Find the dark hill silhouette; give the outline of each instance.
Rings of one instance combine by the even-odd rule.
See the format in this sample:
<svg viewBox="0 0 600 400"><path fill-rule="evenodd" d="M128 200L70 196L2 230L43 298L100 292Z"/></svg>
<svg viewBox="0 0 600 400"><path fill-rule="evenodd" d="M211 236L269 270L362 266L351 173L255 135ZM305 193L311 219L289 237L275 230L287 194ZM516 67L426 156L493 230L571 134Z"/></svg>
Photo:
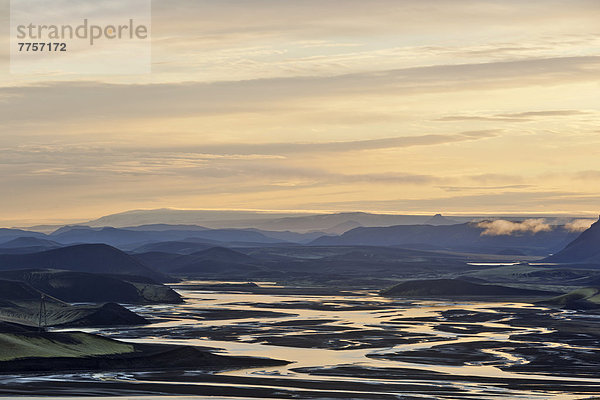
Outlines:
<svg viewBox="0 0 600 400"><path fill-rule="evenodd" d="M508 297L521 296L525 297L532 296L551 296L556 294L555 292L524 289L488 284L480 284L458 279L434 279L432 280L419 280L403 282L389 289L383 291L382 295L388 296L409 297L460 297L495 296Z"/></svg>
<svg viewBox="0 0 600 400"><path fill-rule="evenodd" d="M559 226L549 232L527 233L511 235L483 235L484 229L475 223L436 226L430 225L401 225L386 227L364 227L353 229L339 236L324 236L310 243L312 245L356 245L379 246L397 246L409 248L436 249L496 254L509 248L528 255L543 255L557 251L576 236L576 233L570 232Z"/></svg>
<svg viewBox="0 0 600 400"><path fill-rule="evenodd" d="M249 264L256 263L256 260L252 257L234 250L222 247L213 247L205 250L190 254L198 259L202 259L225 262L240 263L244 263Z"/></svg>
<svg viewBox="0 0 600 400"><path fill-rule="evenodd" d="M102 243L123 248L133 248L145 244L155 242L178 241L193 241L212 243L216 245L223 243L253 243L266 244L285 243L285 241L269 237L259 231L247 229L208 229L200 227L196 230L189 227L164 230L156 229L156 225L151 225L148 230L115 228L109 227L95 228L84 226L69 226L58 229L50 235L51 239L64 244L89 243Z"/></svg>
<svg viewBox="0 0 600 400"><path fill-rule="evenodd" d="M177 254L190 254L210 248L215 246L214 244L206 243L202 243L194 241L168 241L166 242L149 243L135 248L130 252L135 253L140 253L159 252Z"/></svg>
<svg viewBox="0 0 600 400"><path fill-rule="evenodd" d="M176 273L194 273L213 272L221 270L256 270L257 260L245 254L229 249L221 247L214 247L209 249L191 254L185 261L185 265L179 266L172 270Z"/></svg>
<svg viewBox="0 0 600 400"><path fill-rule="evenodd" d="M180 296L170 288L147 279L131 277L131 281L127 281L128 277L122 275L118 276L58 270L16 270L0 272L0 279L8 279L23 282L40 291L67 302L108 302L131 303L178 303L182 301Z"/></svg>
<svg viewBox="0 0 600 400"><path fill-rule="evenodd" d="M600 264L600 219L592 225L592 226L582 233L562 250L544 260L545 262L560 263L575 263L596 264Z"/></svg>
<svg viewBox="0 0 600 400"><path fill-rule="evenodd" d="M29 237L44 238L47 236L42 233L17 229L0 228L0 242L4 242L21 237Z"/></svg>
<svg viewBox="0 0 600 400"><path fill-rule="evenodd" d="M61 245L57 243L50 240L40 238L32 237L20 237L11 240L7 242L0 243L0 248L5 248L28 247L38 246L53 247L60 247Z"/></svg>
<svg viewBox="0 0 600 400"><path fill-rule="evenodd" d="M31 254L7 255L0 255L0 270L25 269L59 269L83 272L101 273L150 277L158 282L169 281L168 277L142 264L127 254L113 247L103 244L84 244L65 247Z"/></svg>
<svg viewBox="0 0 600 400"><path fill-rule="evenodd" d="M151 240L154 236L150 233L142 231L132 231L124 229L119 229L110 227L96 228L92 228L84 226L66 226L55 231L49 236L55 241L66 244L85 243L102 243L114 246L119 246L134 243L140 243ZM167 235L162 232L158 232L158 234Z"/></svg>
<svg viewBox="0 0 600 400"><path fill-rule="evenodd" d="M49 326L106 326L123 325L146 324L147 320L120 305L113 303L109 303L94 305L71 305L42 292L25 282L4 279L0 279L0 329L8 327L15 323L27 326L37 327L39 319L40 298L44 296L47 309L45 316L45 322Z"/></svg>
<svg viewBox="0 0 600 400"><path fill-rule="evenodd" d="M12 280L0 279L0 300L11 301L20 301L24 300L39 301L41 297L42 293L38 290L34 288L30 285L24 282L19 282Z"/></svg>
<svg viewBox="0 0 600 400"><path fill-rule="evenodd" d="M132 257L141 263L145 265L158 271L168 273L166 272L170 270L176 266L182 266L181 259L186 259L191 256L186 255L156 251L146 252L147 253L132 254Z"/></svg>
<svg viewBox="0 0 600 400"><path fill-rule="evenodd" d="M20 237L0 244L0 254L22 254L38 252L56 248L63 246L50 240L34 237Z"/></svg>
<svg viewBox="0 0 600 400"><path fill-rule="evenodd" d="M201 274L204 272L209 272L213 273L218 272L225 275L230 271L242 271L246 270L251 271L256 269L260 262L256 259L245 254L229 249L221 247L214 247L187 255L165 253L163 252L154 252L135 254L133 257L148 265L166 273L183 273L187 274L194 273Z"/></svg>

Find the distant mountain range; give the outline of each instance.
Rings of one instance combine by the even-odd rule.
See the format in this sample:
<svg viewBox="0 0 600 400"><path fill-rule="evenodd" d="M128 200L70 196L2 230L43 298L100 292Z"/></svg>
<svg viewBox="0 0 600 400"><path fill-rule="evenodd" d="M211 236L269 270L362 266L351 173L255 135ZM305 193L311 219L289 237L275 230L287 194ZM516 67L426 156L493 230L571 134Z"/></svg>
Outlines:
<svg viewBox="0 0 600 400"><path fill-rule="evenodd" d="M0 244L0 253L9 254L22 254L38 252L60 247L64 246L63 245L53 241L36 237L28 236L24 237L19 237Z"/></svg>
<svg viewBox="0 0 600 400"><path fill-rule="evenodd" d="M42 268L67 270L72 271L136 276L147 277L160 282L169 281L168 277L140 263L129 255L113 247L103 244L82 244L28 254L0 254L0 270L25 269L38 269Z"/></svg>
<svg viewBox="0 0 600 400"><path fill-rule="evenodd" d="M562 226L556 226L548 231L533 232L505 235L484 235L485 228L475 223L465 223L452 225L401 225L386 227L362 227L353 229L339 236L323 236L309 244L315 246L350 245L393 246L429 250L445 250L494 254L533 255L544 255L559 251L579 234L568 231Z"/></svg>
<svg viewBox="0 0 600 400"><path fill-rule="evenodd" d="M396 216L361 213L346 213L296 216L271 219L253 219L254 223L270 228L286 226L287 230L275 230L255 227L215 229L191 222L171 224L149 218L154 212L125 213L123 223L144 217L144 225L119 227L63 226L48 234L16 229L0 229L0 270L19 269L59 269L82 273L98 273L144 277L165 283L174 277L260 279L302 279L334 281L348 279L399 277L404 278L415 274L429 276L445 271L469 271L471 267L468 263L482 260L529 261L555 254L543 261L561 263L600 264L600 222L581 234L572 231L571 225L549 225L547 221L539 220L516 222L501 220L459 223L460 219L441 216ZM194 214L157 210L159 217L163 212L183 218ZM419 220L419 224L406 225L404 222ZM215 214L202 212L203 219ZM315 227L330 227L322 230L308 230ZM117 222L123 215L110 216ZM389 226L398 220L404 223ZM368 224L379 224L387 226L368 226Z"/></svg>
<svg viewBox="0 0 600 400"><path fill-rule="evenodd" d="M0 230L0 254L23 254L49 250L68 245L91 243L103 243L132 253L162 252L180 254L190 254L213 247L243 248L273 246L303 245L316 246L393 246L423 250L438 250L542 257L559 251L578 236L564 225L549 226L539 231L523 232L513 232L509 234L488 234L485 227L476 222L453 224L454 220L438 215L426 219L432 224L381 226L374 227L362 226L358 221L348 220L332 227L342 234L328 234L323 231L304 232L263 230L258 228L236 229L211 229L204 226L188 225L150 224L125 228L80 226L64 226L49 234L10 229ZM305 228L316 221L331 223L341 217L356 218L360 212L351 215L337 214L287 219L287 226L297 224L295 228ZM389 217L366 214L374 222L374 218Z"/></svg>
<svg viewBox="0 0 600 400"><path fill-rule="evenodd" d="M270 231L291 231L303 233L317 231L333 234L339 234L358 226L383 226L417 224L441 224L467 222L475 217L452 217L453 221L447 221L444 217L421 215L378 214L362 212L349 212L314 214L306 213L287 213L248 211L188 210L157 209L155 210L135 210L106 216L81 224L92 227L104 227L108 226L120 228L150 224L187 225L199 225L210 228L253 228Z"/></svg>
<svg viewBox="0 0 600 400"><path fill-rule="evenodd" d="M45 238L46 236L45 234L31 230L16 229L0 228L0 242L4 242L15 239L21 237L32 237Z"/></svg>
<svg viewBox="0 0 600 400"><path fill-rule="evenodd" d="M266 244L283 243L284 241L267 236L260 231L233 229L209 229L202 227L194 230L190 227L161 230L150 230L115 228L111 227L95 228L84 226L75 226L71 227L64 227L49 235L51 239L65 244L80 243L103 243L115 246L140 245L145 243L162 241L187 240L210 243L245 243L250 244L255 243Z"/></svg>
<svg viewBox="0 0 600 400"><path fill-rule="evenodd" d="M426 250L451 250L498 254L542 256L559 251L577 235L557 225L550 232L542 231L534 234L488 235L472 220L477 217L446 217L439 213L433 216L380 214L354 212L323 214L293 214L246 211L182 210L160 209L156 210L137 210L106 216L82 225L62 226L47 234L19 229L0 229L0 253L22 254L51 249L65 245L87 243L103 243L128 251L140 252L163 251L189 254L211 247L254 247L295 244L312 245L355 245L398 246ZM550 219L543 223L552 223Z"/></svg>

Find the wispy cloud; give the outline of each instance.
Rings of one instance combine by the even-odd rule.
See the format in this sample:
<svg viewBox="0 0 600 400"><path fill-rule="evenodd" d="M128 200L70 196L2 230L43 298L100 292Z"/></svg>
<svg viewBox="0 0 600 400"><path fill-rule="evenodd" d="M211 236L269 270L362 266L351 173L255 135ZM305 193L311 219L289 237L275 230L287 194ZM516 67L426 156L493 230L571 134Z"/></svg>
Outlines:
<svg viewBox="0 0 600 400"><path fill-rule="evenodd" d="M69 216L142 207L204 207L348 209L429 212L438 210L492 212L596 212L600 199L598 171L593 168L598 157L598 86L600 74L598 0L548 0L535 2L482 0L422 1L374 0L222 0L174 0L153 3L153 74L135 76L78 76L61 73L34 76L0 73L0 207L10 219L51 214ZM0 47L8 51L7 35L0 35ZM7 67L7 52L0 53L0 67ZM0 13L7 23L9 13ZM10 24L0 24L5 33Z"/></svg>
<svg viewBox="0 0 600 400"><path fill-rule="evenodd" d="M266 79L234 82L202 83L193 82L162 84L120 85L95 82L63 82L32 86L6 87L0 88L0 96L10 100L0 111L0 117L5 123L22 122L93 120L101 116L118 120L139 118L180 117L226 113L257 112L292 107L286 101L313 98L332 98L339 96L376 94L381 95L403 95L427 93L463 91L573 82L597 81L600 68L600 56L588 56L458 65L445 65L343 75L327 77L305 77Z"/></svg>
<svg viewBox="0 0 600 400"><path fill-rule="evenodd" d="M585 115L589 114L589 112L577 110L547 110L543 111L531 111L515 113L509 113L489 115L488 116L482 115L452 115L439 118L438 121L448 121L452 122L457 121L480 121L503 122L526 122L537 118L550 117L559 117L568 116Z"/></svg>
<svg viewBox="0 0 600 400"><path fill-rule="evenodd" d="M496 190L517 189L527 189L533 187L533 185L525 184L519 184L517 185L490 186L439 186L439 188L449 192L473 191L486 190Z"/></svg>
<svg viewBox="0 0 600 400"><path fill-rule="evenodd" d="M204 146L195 150L217 154L282 154L326 152L343 152L400 148L418 146L429 146L487 139L499 136L501 130L482 130L480 131L467 131L454 134L435 134L364 140L319 142L311 143L296 143L290 142L254 144L235 144Z"/></svg>
<svg viewBox="0 0 600 400"><path fill-rule="evenodd" d="M528 233L533 234L541 232L547 232L553 229L544 219L530 219L520 222L515 222L498 219L500 220L488 221L483 221L477 224L477 226L485 230L480 234L483 236L511 236L509 235Z"/></svg>
<svg viewBox="0 0 600 400"><path fill-rule="evenodd" d="M571 232L582 232L588 229L597 220L587 219L577 219L565 224L565 229Z"/></svg>
<svg viewBox="0 0 600 400"><path fill-rule="evenodd" d="M0 182L9 185L16 185L19 181L25 185L53 178L55 183L72 184L82 183L93 184L106 179L117 181L131 177L139 179L164 180L176 177L189 183L198 178L207 181L218 181L227 184L242 180L249 183L256 182L261 185L271 182L295 181L297 186L332 185L363 183L379 184L384 183L403 185L420 185L441 182L443 178L425 174L394 172L370 173L339 173L316 167L302 167L288 163L286 157L264 154L253 154L252 150L244 154L233 154L197 153L190 150L176 152L163 150L137 149L133 151L126 149L89 148L81 147L68 147L66 148L38 148L0 151L4 163L0 163L0 169L3 173ZM352 145L344 150L363 149ZM327 145L325 151L331 150Z"/></svg>

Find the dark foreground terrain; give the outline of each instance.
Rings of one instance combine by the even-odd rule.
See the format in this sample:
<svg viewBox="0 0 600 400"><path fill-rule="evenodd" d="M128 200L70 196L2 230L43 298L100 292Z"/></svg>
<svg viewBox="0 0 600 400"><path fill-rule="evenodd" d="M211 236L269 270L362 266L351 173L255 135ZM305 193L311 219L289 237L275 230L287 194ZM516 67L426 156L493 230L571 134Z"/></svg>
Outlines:
<svg viewBox="0 0 600 400"><path fill-rule="evenodd" d="M478 399L489 398L564 399L586 399L600 394L600 316L592 311L563 310L521 301L498 301L490 297L466 300L388 297L371 290L289 288L266 284L227 284L212 282L187 282L176 286L185 299L184 304L129 306L152 323L148 325L98 328L95 332L129 344L131 352L92 358L95 363L92 367L87 356L70 363L56 364L65 371L48 374L39 369L40 361L13 361L3 370L9 374L0 379L0 392L6 395L86 396L93 395L111 396L142 395L165 398L181 395L257 398ZM15 375L15 368L28 363L39 368ZM249 355L293 362L249 359ZM78 366L94 369L95 373L79 370ZM235 356L224 361L220 356ZM48 335L67 334L60 331Z"/></svg>
<svg viewBox="0 0 600 400"><path fill-rule="evenodd" d="M259 358L219 356L199 347L162 344L129 343L78 331L54 332L43 332L22 326L3 323L0 327L0 373L41 373L71 371L145 370L159 369L164 370L199 369L209 371L233 368L244 368L261 366L284 365L285 361Z"/></svg>

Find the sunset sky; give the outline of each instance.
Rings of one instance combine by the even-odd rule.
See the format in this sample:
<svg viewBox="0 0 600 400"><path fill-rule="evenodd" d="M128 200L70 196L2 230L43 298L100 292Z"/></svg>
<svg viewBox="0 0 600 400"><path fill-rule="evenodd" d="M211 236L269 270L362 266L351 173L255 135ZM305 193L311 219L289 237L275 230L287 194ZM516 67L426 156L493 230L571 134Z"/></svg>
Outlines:
<svg viewBox="0 0 600 400"><path fill-rule="evenodd" d="M130 209L153 208L297 210L358 210L379 212L469 214L536 213L599 214L600 208L600 1L531 1L273 0L154 1L152 9L152 73L139 75L9 74L8 50L1 55L0 97L0 225L83 220ZM2 34L2 48L9 49L7 33Z"/></svg>

